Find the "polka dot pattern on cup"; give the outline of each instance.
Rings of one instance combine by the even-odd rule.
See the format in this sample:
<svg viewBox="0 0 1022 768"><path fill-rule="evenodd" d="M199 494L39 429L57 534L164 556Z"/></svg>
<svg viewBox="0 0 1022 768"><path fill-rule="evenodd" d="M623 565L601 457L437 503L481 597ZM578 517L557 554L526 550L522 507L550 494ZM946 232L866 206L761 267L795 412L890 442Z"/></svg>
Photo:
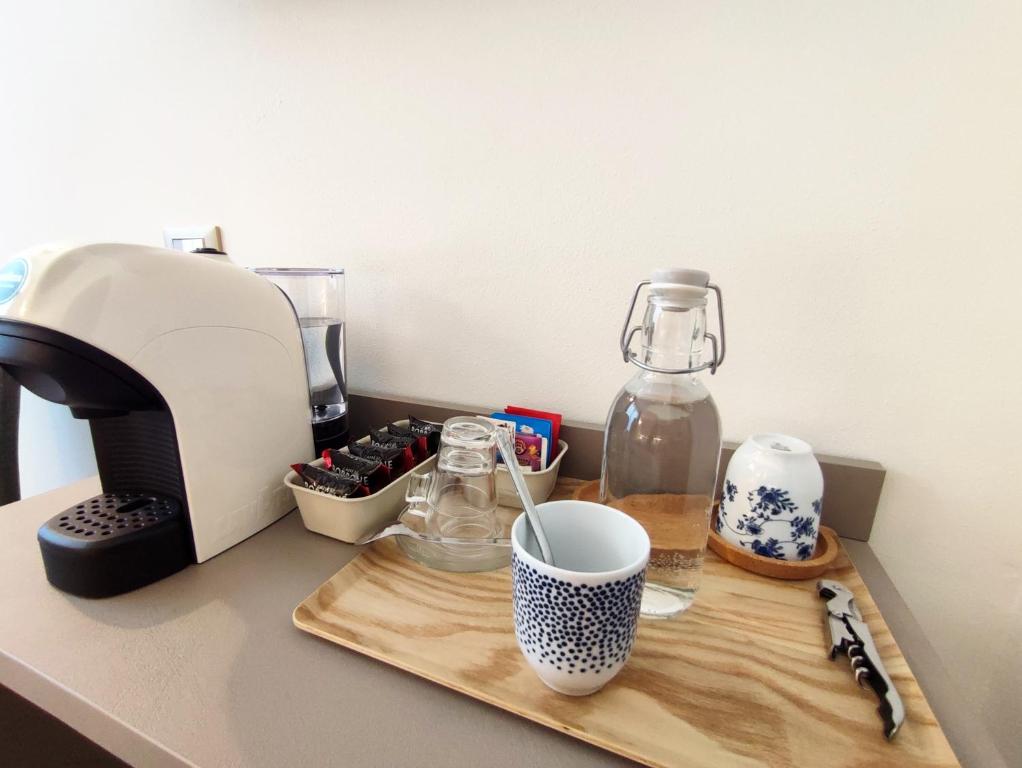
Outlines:
<svg viewBox="0 0 1022 768"><path fill-rule="evenodd" d="M548 664L557 670L571 674L601 674L623 664L627 659L635 638L645 576L645 570L624 579L593 585L569 582L541 574L514 555L512 559L512 571L516 636L522 651L541 664Z"/></svg>

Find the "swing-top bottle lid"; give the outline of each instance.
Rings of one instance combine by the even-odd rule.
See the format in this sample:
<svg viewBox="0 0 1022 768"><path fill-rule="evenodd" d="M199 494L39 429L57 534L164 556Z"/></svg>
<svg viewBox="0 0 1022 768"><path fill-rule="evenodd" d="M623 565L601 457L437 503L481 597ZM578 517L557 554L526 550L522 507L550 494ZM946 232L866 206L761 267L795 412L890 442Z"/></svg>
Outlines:
<svg viewBox="0 0 1022 768"><path fill-rule="evenodd" d="M667 303L683 308L688 308L705 305L710 273L701 270L680 268L655 269L650 280L649 291L651 295L659 297Z"/></svg>

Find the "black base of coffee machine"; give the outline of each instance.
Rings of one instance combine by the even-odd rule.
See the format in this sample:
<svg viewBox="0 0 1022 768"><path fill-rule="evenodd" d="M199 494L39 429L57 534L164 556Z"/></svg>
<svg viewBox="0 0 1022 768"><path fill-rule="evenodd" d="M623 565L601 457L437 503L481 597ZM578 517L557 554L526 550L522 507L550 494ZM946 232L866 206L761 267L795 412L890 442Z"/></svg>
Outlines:
<svg viewBox="0 0 1022 768"><path fill-rule="evenodd" d="M344 447L349 442L349 423L347 413L334 419L313 423L313 433L315 453L315 458L319 458L324 450Z"/></svg>
<svg viewBox="0 0 1022 768"><path fill-rule="evenodd" d="M92 598L108 597L133 590L183 569L193 561L185 511L181 504L171 497L134 493L104 493L86 500L56 515L40 528L37 535L47 578L54 586L73 595Z"/></svg>

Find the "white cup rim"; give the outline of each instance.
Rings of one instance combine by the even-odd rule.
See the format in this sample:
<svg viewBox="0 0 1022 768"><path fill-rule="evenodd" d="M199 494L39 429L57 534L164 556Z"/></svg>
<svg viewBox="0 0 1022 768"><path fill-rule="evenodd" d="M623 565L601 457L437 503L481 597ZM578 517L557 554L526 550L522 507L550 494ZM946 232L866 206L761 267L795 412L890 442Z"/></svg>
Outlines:
<svg viewBox="0 0 1022 768"><path fill-rule="evenodd" d="M648 562L651 544L648 534L641 524L627 514L609 506L592 502L568 499L542 503L536 506L542 516L543 511L555 509L559 506L583 506L597 509L611 517L620 518L626 526L634 528L645 542L644 553L623 567L605 571L581 571L565 569L547 564L527 551L520 540L524 536L527 523L526 513L521 513L512 525L511 536L513 551L523 562L544 573L567 581L583 576L588 579L611 581L621 578L626 578L641 570ZM556 560L556 550L554 556Z"/></svg>

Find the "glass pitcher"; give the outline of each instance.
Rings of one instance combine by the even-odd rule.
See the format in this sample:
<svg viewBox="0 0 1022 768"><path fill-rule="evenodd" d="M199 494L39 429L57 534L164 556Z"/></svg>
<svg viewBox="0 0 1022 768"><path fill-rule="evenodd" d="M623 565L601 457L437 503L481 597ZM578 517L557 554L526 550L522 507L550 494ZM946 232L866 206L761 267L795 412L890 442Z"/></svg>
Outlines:
<svg viewBox="0 0 1022 768"><path fill-rule="evenodd" d="M492 423L477 417L459 416L448 419L443 425L435 469L428 473L411 475L406 496L409 506L399 519L412 529L430 536L463 539L506 539L517 510L498 509L496 485L496 428ZM398 543L410 557L432 568L451 571L487 571L509 564L510 549L479 544L441 544L421 541L407 537L398 537Z"/></svg>
<svg viewBox="0 0 1022 768"><path fill-rule="evenodd" d="M709 283L709 273L687 269L659 270L636 287L619 343L624 359L640 368L613 401L606 423L599 501L626 512L645 527L653 545L642 603L643 616L667 619L688 609L699 586L721 451L721 427L717 407L698 374L707 369L714 374L724 358L725 348L722 301L719 288ZM720 341L706 329L707 294L711 289L717 296ZM642 326L628 327L642 286L650 286ZM640 353L630 351L631 339L641 330ZM712 349L709 361L703 361L704 341L709 338Z"/></svg>

